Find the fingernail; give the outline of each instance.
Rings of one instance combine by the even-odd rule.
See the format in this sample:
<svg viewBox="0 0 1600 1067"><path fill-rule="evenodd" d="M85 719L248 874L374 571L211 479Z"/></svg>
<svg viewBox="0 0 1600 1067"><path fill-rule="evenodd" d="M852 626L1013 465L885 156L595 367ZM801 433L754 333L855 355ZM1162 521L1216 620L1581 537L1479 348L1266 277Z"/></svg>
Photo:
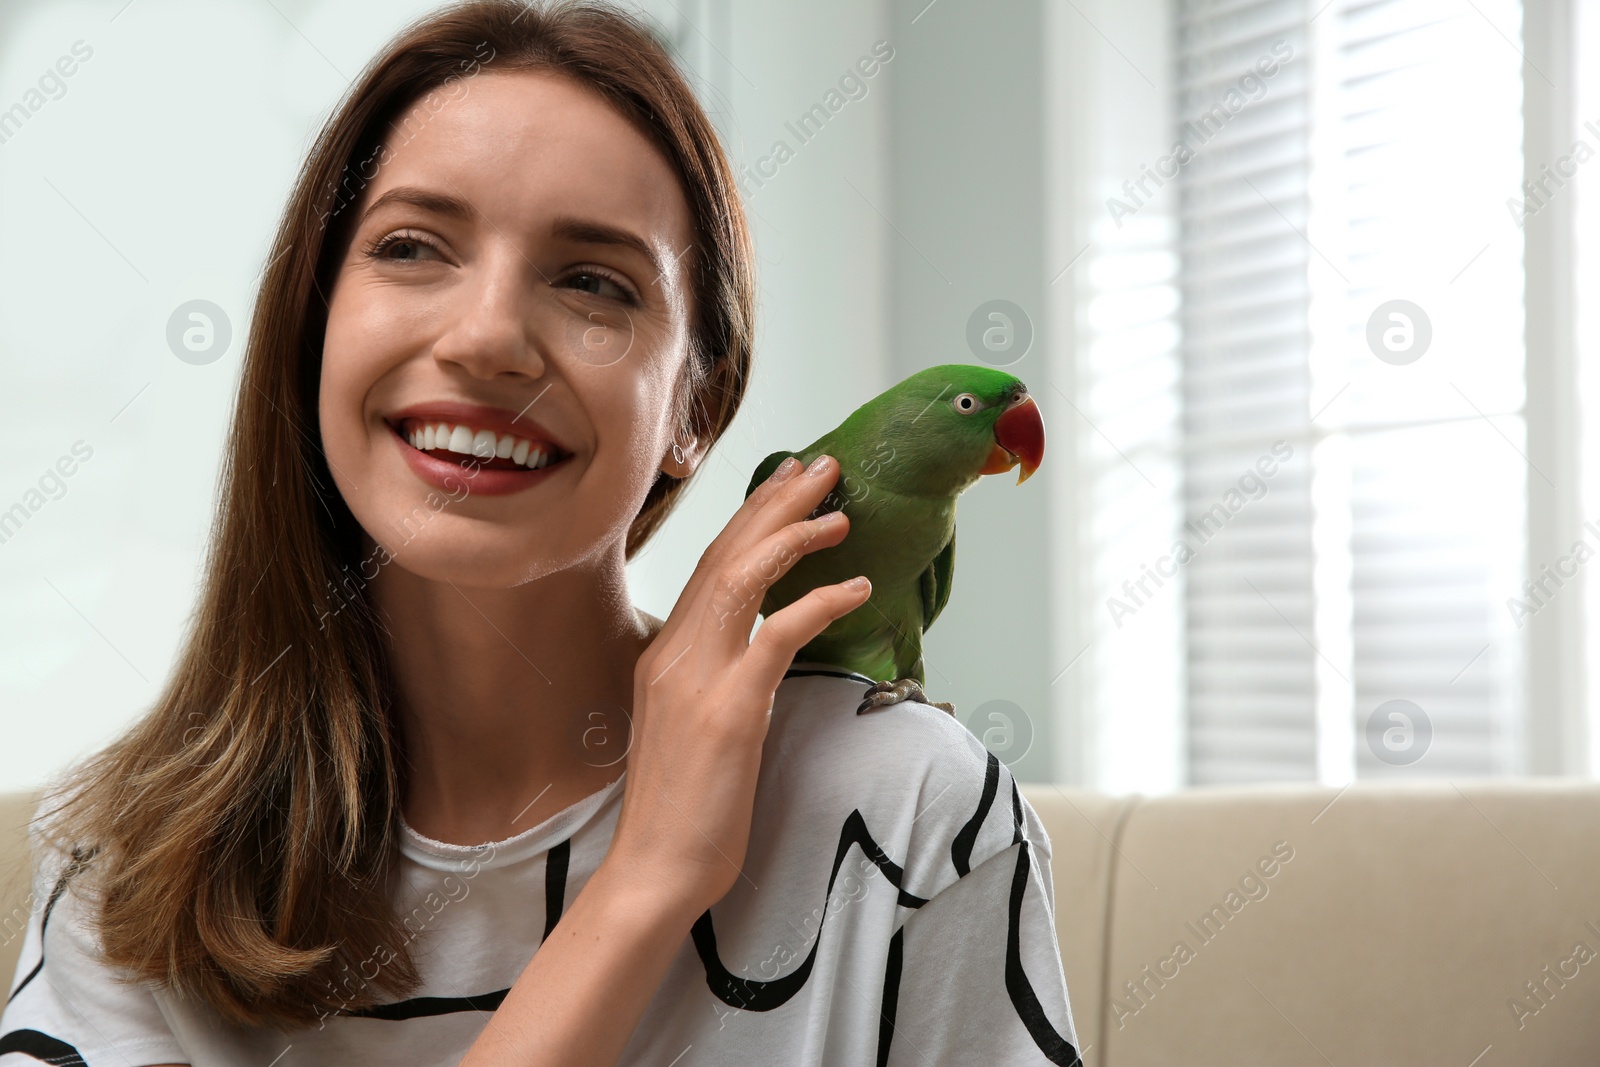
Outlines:
<svg viewBox="0 0 1600 1067"><path fill-rule="evenodd" d="M782 481L793 475L800 467L800 462L794 455L785 459L773 472L769 480L775 482Z"/></svg>
<svg viewBox="0 0 1600 1067"><path fill-rule="evenodd" d="M816 457L816 459L807 467L807 475L817 475L823 472L829 458L826 454Z"/></svg>
<svg viewBox="0 0 1600 1067"><path fill-rule="evenodd" d="M855 577L843 583L844 587L853 591L857 591L866 589L870 587L870 582L864 575Z"/></svg>
<svg viewBox="0 0 1600 1067"><path fill-rule="evenodd" d="M826 524L839 521L842 516L842 511L835 510L824 513L817 518L818 523Z"/></svg>

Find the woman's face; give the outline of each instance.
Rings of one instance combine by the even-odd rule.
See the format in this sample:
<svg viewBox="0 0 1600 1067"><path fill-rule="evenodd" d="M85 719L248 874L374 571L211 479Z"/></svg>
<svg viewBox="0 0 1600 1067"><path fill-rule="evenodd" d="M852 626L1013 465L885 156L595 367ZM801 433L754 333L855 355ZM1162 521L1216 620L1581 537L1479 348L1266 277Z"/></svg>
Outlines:
<svg viewBox="0 0 1600 1067"><path fill-rule="evenodd" d="M690 212L670 162L592 91L548 72L481 73L413 108L375 157L346 180L372 179L341 208L359 215L331 295L322 362L319 414L323 447L338 488L361 526L398 564L423 577L476 586L507 587L563 569L621 542L658 470L687 474L671 456L674 393L686 360L690 303L684 266L692 232Z"/></svg>

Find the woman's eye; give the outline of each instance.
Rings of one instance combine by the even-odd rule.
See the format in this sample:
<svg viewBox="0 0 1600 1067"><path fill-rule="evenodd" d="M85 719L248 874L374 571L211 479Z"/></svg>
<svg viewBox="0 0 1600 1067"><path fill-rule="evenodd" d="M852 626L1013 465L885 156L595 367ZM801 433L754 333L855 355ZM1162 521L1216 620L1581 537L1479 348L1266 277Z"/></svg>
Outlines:
<svg viewBox="0 0 1600 1067"><path fill-rule="evenodd" d="M607 276L591 271L580 271L568 277L567 283L595 295L605 296L631 303L633 300L632 293Z"/></svg>
<svg viewBox="0 0 1600 1067"><path fill-rule="evenodd" d="M404 233L395 233L384 237L371 246L368 253L371 257L397 261L412 261L426 251L438 252L436 248L429 242L417 236ZM396 249L405 250L409 255L392 256L385 254Z"/></svg>

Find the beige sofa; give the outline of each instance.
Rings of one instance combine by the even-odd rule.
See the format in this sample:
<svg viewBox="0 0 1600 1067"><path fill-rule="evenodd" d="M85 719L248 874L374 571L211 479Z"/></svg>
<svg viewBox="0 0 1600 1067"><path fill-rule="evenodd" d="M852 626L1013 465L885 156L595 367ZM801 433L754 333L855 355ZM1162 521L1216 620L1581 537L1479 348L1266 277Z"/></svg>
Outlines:
<svg viewBox="0 0 1600 1067"><path fill-rule="evenodd" d="M1035 783L1024 790L1052 836L1059 938L1084 1059L1090 1067L1255 1067L1378 1067L1391 1064L1484 1067L1600 1064L1600 783L1540 779L1416 784L1361 783L1343 790L1296 785L1201 789L1163 797L1114 796ZM26 846L21 824L31 810L31 797L0 797L0 972L13 976L21 940L15 915L26 915Z"/></svg>

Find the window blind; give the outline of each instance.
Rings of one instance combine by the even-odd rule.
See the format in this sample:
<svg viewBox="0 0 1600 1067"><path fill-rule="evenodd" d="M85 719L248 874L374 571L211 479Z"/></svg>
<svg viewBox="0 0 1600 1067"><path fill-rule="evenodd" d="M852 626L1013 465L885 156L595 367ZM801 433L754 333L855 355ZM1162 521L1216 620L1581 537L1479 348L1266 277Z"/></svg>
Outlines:
<svg viewBox="0 0 1600 1067"><path fill-rule="evenodd" d="M1326 15L1336 65L1321 116L1337 133L1338 169L1328 228L1344 246L1344 326L1315 363L1330 388L1347 384L1318 429L1348 442L1349 463L1332 498L1349 500L1350 683L1332 709L1355 717L1356 776L1453 776L1517 772L1522 761L1516 722L1522 653L1508 598L1517 593L1524 568L1528 465L1525 457L1522 230L1513 223L1505 201L1522 184L1521 4L1495 0L1464 6L1428 0L1339 1ZM1374 307L1396 297L1413 301L1430 320L1431 346L1414 362L1397 366L1375 357L1367 343L1367 321ZM1373 711L1398 698L1412 702L1432 724L1428 747L1414 762L1394 761L1362 731Z"/></svg>
<svg viewBox="0 0 1600 1067"><path fill-rule="evenodd" d="M1184 616L1189 781L1192 785L1309 777L1316 766L1314 611L1309 438L1310 248L1301 237L1309 216L1312 99L1304 4L1290 0L1180 0L1176 16L1176 138L1194 153L1180 173L1179 215L1183 520L1178 539L1194 553L1187 565Z"/></svg>
<svg viewBox="0 0 1600 1067"><path fill-rule="evenodd" d="M1524 453L1521 236L1503 204L1521 180L1520 4L1495 0L1464 6L1424 0L1336 0L1325 6L1287 0L1175 0L1174 127L1193 155L1178 168L1182 542L1194 550L1184 569L1183 629L1188 776L1191 785L1258 780L1515 772L1518 765L1519 634L1505 602L1522 580L1528 468ZM1431 336L1420 356L1374 350L1368 339L1375 311L1385 329L1408 322ZM1383 709L1402 711L1413 733L1409 748L1382 743L1394 720ZM1418 310L1397 321L1380 312L1394 299ZM1384 730L1369 736L1374 711Z"/></svg>

